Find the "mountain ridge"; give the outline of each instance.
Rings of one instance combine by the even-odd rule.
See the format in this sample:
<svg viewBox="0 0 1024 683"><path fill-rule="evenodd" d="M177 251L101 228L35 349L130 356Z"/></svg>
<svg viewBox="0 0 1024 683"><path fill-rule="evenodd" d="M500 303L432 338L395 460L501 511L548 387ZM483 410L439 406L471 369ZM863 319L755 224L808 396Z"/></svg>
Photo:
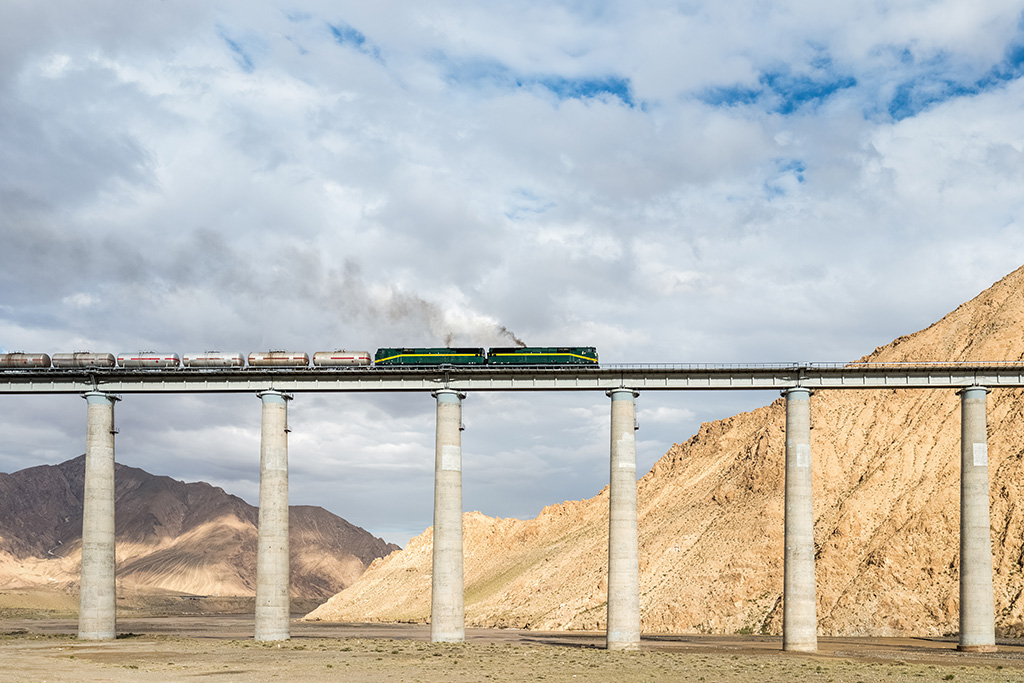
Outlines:
<svg viewBox="0 0 1024 683"><path fill-rule="evenodd" d="M116 576L119 587L189 593L245 596L254 595L258 509L241 499L205 482L184 482L116 462L115 481ZM77 586L80 557L85 455L54 465L40 465L0 476L0 586L7 588L38 585ZM322 599L353 582L372 561L399 548L323 509L311 506L289 506L292 597Z"/></svg>

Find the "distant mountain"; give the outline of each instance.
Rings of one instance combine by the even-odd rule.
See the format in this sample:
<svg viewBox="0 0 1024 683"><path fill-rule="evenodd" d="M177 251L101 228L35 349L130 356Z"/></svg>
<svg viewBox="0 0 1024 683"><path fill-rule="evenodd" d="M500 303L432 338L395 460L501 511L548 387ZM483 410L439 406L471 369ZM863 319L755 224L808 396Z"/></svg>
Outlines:
<svg viewBox="0 0 1024 683"><path fill-rule="evenodd" d="M205 482L186 483L117 463L115 473L117 579L119 587L170 591L203 595L254 595L255 583L258 508ZM77 584L80 559L85 455L54 466L45 465L0 475L0 588L46 585L69 586ZM291 591L294 598L324 599L352 583L373 560L399 549L319 507L290 506Z"/></svg>
<svg viewBox="0 0 1024 683"><path fill-rule="evenodd" d="M957 631L960 449L960 405L954 390L819 390L811 400L818 624L822 635L945 635ZM766 407L702 425L697 434L671 448L638 483L640 591L643 629L647 632L780 632L782 619L784 496L785 400L777 399ZM608 488L592 499L551 505L533 520L497 519L471 512L464 515L467 624L552 629L605 628L607 578ZM995 387L988 400L990 486L996 622L999 634L1021 635L1024 628L1024 390ZM1024 271L1022 267L926 329L899 338L860 360L893 363L932 361L1024 361ZM378 561L354 584L308 615L309 619L422 621L428 618L432 534L430 528L401 551Z"/></svg>

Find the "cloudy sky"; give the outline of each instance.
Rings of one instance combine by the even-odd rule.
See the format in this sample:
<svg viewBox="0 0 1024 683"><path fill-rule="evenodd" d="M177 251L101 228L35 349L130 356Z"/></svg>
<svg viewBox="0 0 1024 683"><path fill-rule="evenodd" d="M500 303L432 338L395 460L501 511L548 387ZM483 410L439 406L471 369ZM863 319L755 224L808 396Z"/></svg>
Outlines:
<svg viewBox="0 0 1024 683"><path fill-rule="evenodd" d="M505 345L503 326L531 345L594 344L605 363L836 361L857 358L897 336L925 327L1024 262L1024 0L854 2L657 0L646 2L321 2L0 0L0 350L223 351L365 349L394 345ZM321 506L402 545L432 522L433 400L427 395L303 395L291 402L291 501ZM465 508L500 516L533 517L544 505L594 495L607 482L608 400L603 394L473 394L465 401ZM206 480L257 503L260 403L253 395L126 397L117 407L119 462L187 480ZM84 451L85 402L78 396L0 398L0 471L60 462ZM768 402L775 394L648 393L638 398L640 471L708 421Z"/></svg>

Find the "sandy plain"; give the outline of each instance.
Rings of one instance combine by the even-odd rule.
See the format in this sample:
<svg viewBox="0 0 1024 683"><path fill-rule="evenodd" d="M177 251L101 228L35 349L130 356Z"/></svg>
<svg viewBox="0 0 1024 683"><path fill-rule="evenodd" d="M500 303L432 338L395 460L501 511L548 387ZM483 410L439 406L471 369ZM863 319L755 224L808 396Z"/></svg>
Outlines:
<svg viewBox="0 0 1024 683"><path fill-rule="evenodd" d="M292 639L281 643L257 643L252 639L253 619L246 600L232 606L223 600L171 598L145 605L127 599L118 616L118 640L107 642L78 641L73 596L49 596L42 605L38 595L6 591L0 594L0 680L16 682L183 681L392 681L413 683L523 681L612 683L626 681L763 681L851 683L881 681L1024 681L1024 641L1001 641L997 654L957 653L953 638L821 638L816 655L783 653L778 637L726 635L645 635L640 652L609 652L602 649L603 634L594 632L542 632L511 629L468 629L465 644L429 644L429 627L421 624L350 624L292 621Z"/></svg>

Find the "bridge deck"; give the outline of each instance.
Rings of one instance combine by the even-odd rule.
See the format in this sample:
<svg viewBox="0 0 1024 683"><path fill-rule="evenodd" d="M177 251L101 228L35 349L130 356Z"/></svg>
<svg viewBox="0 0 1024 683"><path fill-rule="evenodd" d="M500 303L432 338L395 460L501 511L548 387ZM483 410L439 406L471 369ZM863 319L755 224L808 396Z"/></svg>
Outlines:
<svg viewBox="0 0 1024 683"><path fill-rule="evenodd" d="M638 390L778 390L799 386L815 389L954 388L976 385L990 387L1024 387L1024 363L799 363L791 364L646 364L606 365L599 368L518 368L489 366L436 368L299 368L190 369L0 370L0 394L64 394L98 390L116 393L246 393L272 388L286 392L429 391L446 388L464 391L603 391L623 387Z"/></svg>

